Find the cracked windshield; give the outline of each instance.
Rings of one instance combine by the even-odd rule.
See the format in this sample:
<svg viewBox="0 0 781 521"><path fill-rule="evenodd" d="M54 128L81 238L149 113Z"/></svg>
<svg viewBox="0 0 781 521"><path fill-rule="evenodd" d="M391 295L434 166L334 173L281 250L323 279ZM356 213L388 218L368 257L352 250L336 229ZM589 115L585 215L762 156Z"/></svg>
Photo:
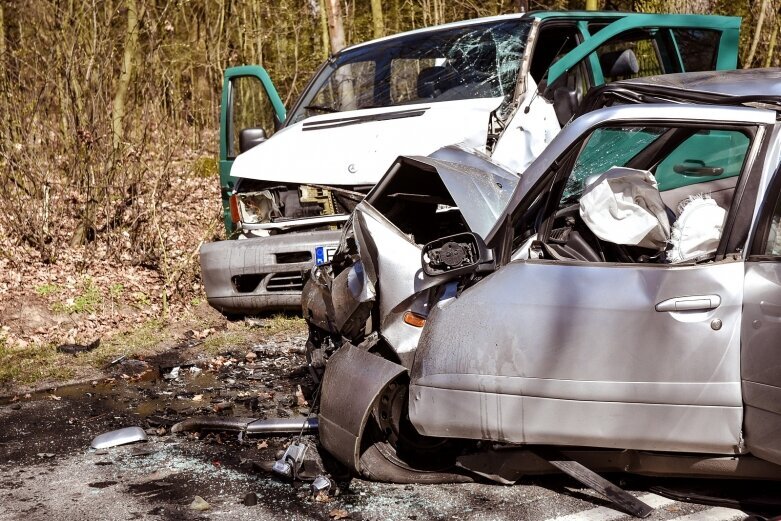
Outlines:
<svg viewBox="0 0 781 521"><path fill-rule="evenodd" d="M520 19L489 23L402 36L362 47L346 53L322 71L309 98L303 101L292 118L293 122L318 114L410 104L506 96L513 91L531 23Z"/></svg>

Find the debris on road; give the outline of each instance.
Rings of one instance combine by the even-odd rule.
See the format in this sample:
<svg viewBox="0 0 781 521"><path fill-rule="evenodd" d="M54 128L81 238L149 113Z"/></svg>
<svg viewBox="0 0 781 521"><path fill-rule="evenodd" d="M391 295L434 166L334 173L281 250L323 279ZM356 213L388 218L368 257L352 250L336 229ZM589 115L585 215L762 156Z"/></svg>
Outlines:
<svg viewBox="0 0 781 521"><path fill-rule="evenodd" d="M192 510L201 511L205 511L210 509L211 507L208 502L206 502L203 498L199 496L195 496L192 502L189 507Z"/></svg>
<svg viewBox="0 0 781 521"><path fill-rule="evenodd" d="M299 471L302 467L307 450L307 445L297 442L293 442L286 450L281 458L276 461L272 467L272 471L276 474L283 477L293 479L297 477Z"/></svg>
<svg viewBox="0 0 781 521"><path fill-rule="evenodd" d="M92 449L102 449L142 441L148 441L147 433L141 427L127 427L121 429L101 434L97 436L92 440L91 445Z"/></svg>
<svg viewBox="0 0 781 521"><path fill-rule="evenodd" d="M310 485L310 490L314 496L318 496L322 494L328 495L332 487L332 482L327 476L323 475L318 475Z"/></svg>
<svg viewBox="0 0 781 521"><path fill-rule="evenodd" d="M256 506L258 502L258 498L256 493L252 492L248 492L244 497L242 503L246 506Z"/></svg>
<svg viewBox="0 0 781 521"><path fill-rule="evenodd" d="M328 516L335 520L350 519L350 514L346 510L340 509L334 509L329 512Z"/></svg>
<svg viewBox="0 0 781 521"><path fill-rule="evenodd" d="M170 372L163 375L164 379L169 380L174 380L178 378L179 376L180 371L180 367L176 365Z"/></svg>

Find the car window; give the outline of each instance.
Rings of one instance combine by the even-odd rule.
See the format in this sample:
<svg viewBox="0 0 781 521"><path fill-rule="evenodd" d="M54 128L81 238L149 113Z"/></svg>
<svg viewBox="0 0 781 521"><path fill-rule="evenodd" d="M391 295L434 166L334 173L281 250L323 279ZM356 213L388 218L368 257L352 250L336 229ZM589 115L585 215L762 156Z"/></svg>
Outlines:
<svg viewBox="0 0 781 521"><path fill-rule="evenodd" d="M311 110L315 112L322 111L326 112L352 110L374 106L374 82L376 63L372 61L362 61L342 65L334 71L309 104Z"/></svg>
<svg viewBox="0 0 781 521"><path fill-rule="evenodd" d="M707 71L715 69L720 39L720 31L690 28L671 29L676 46L686 72Z"/></svg>
<svg viewBox="0 0 781 521"><path fill-rule="evenodd" d="M552 258L596 262L644 262L667 263L712 259L720 242L722 229L750 148L751 140L746 130L719 128L621 126L597 128L587 137L567 171L560 172L556 186L564 187L558 206L548 210L544 237Z"/></svg>
<svg viewBox="0 0 781 521"><path fill-rule="evenodd" d="M607 127L597 129L589 136L576 160L572 171L566 182L565 188L559 207L563 208L578 200L583 190L584 181L594 175L600 174L615 166L624 166L641 151L661 136L668 129L655 127Z"/></svg>
<svg viewBox="0 0 781 521"><path fill-rule="evenodd" d="M748 150L750 138L742 132L734 130L701 130L687 139L672 151L656 168L656 179L662 192L689 185L729 178L739 175Z"/></svg>
<svg viewBox="0 0 781 521"><path fill-rule="evenodd" d="M619 79L642 77L673 72L665 63L671 63L668 48L661 38L657 38L658 31L651 29L627 31L608 41L596 50L597 55L602 69L602 73L606 81L611 81ZM628 50L636 56L638 71L629 73L625 71L612 71L618 57Z"/></svg>
<svg viewBox="0 0 781 521"><path fill-rule="evenodd" d="M261 128L265 131L267 138L274 134L274 109L265 93L264 87L256 76L240 76L232 79L231 84L231 98L232 102L229 114L231 119L230 128L233 135L230 141L231 149L227 151L230 158L236 157L240 152L240 130L254 128Z"/></svg>
<svg viewBox="0 0 781 521"><path fill-rule="evenodd" d="M531 19L510 19L413 33L356 46L337 55L329 66L323 68L289 116L289 124L318 114L374 107L386 107L410 103L430 103L444 101L500 97L513 93L531 25Z"/></svg>

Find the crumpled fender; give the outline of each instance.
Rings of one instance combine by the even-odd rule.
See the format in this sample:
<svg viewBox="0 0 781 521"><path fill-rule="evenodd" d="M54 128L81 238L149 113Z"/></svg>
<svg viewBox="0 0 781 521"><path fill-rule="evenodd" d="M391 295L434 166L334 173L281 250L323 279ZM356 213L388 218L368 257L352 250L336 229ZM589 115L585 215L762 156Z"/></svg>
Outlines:
<svg viewBox="0 0 781 521"><path fill-rule="evenodd" d="M381 391L392 381L407 370L404 367L346 343L328 360L323 381L319 421L320 441L324 448L356 474L360 474L360 444L362 435L373 406Z"/></svg>

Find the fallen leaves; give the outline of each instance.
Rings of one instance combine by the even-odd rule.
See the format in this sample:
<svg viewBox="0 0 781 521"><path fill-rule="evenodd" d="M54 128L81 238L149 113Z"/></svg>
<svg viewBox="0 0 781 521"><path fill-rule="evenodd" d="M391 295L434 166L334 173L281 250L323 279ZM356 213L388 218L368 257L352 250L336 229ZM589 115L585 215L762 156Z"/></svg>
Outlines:
<svg viewBox="0 0 781 521"><path fill-rule="evenodd" d="M331 519L338 520L347 519L351 519L350 513L343 509L332 509L328 514Z"/></svg>

